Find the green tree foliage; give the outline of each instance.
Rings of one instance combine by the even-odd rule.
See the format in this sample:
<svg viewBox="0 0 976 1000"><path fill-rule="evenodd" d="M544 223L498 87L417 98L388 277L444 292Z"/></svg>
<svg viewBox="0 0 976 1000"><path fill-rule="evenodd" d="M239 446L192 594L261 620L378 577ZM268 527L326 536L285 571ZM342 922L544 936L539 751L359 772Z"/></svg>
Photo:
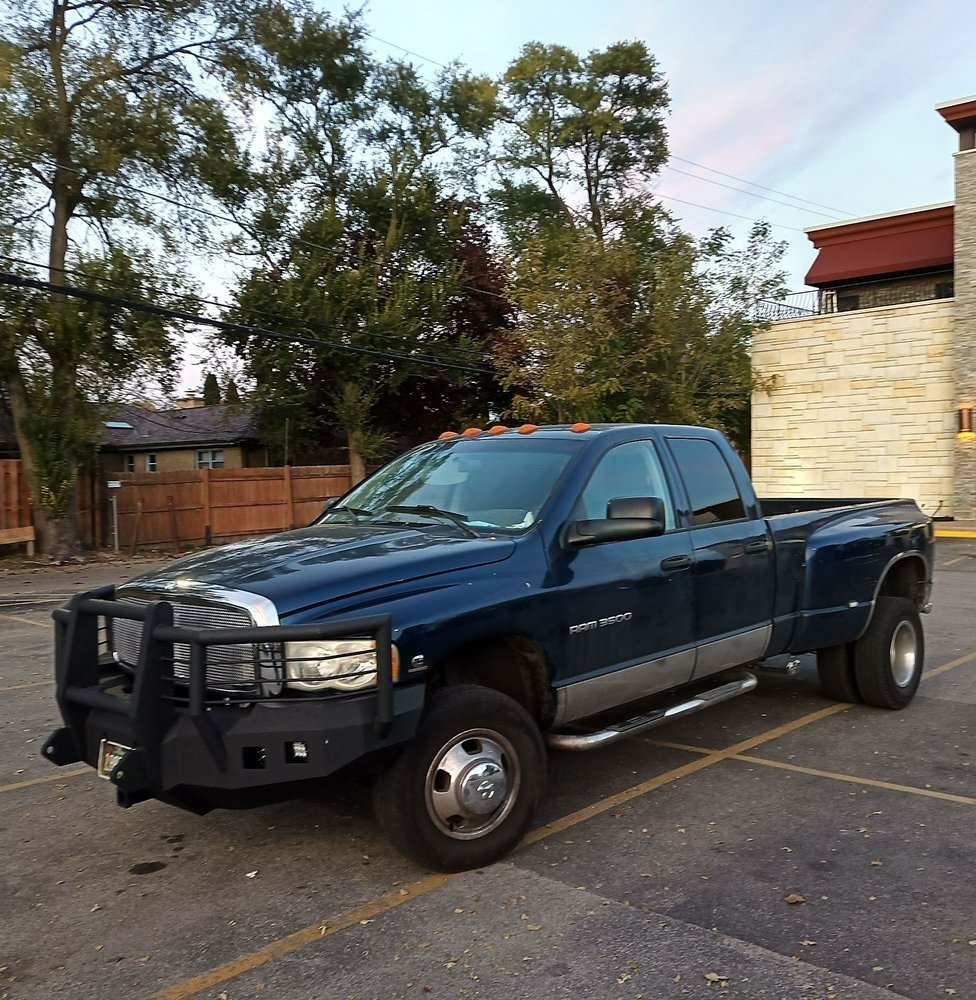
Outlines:
<svg viewBox="0 0 976 1000"><path fill-rule="evenodd" d="M236 317L331 343L284 344L231 336L257 386L266 435L280 434L287 420L292 453L321 434L327 420L344 429L354 483L364 476L366 463L379 457L390 438L377 416L378 405L408 378L433 374L425 358L460 360L477 343L451 322L452 307L460 293L464 271L457 249L465 223L465 209L450 198L449 179L469 141L484 137L494 121L495 90L490 81L450 68L429 85L408 65L399 62L377 63L358 53L359 74L337 91L330 74L286 73L265 82L279 111L260 196L255 199L252 229L259 237L263 260L239 284ZM297 53L292 61L279 54L282 65L300 65Z"/></svg>
<svg viewBox="0 0 976 1000"><path fill-rule="evenodd" d="M501 184L495 194L501 219L512 242L521 243L520 236L547 224L589 228L600 242L616 232L624 218L632 217L634 208L627 206L633 195L655 175L668 156L663 118L668 106L667 91L655 60L642 41L617 43L582 57L559 45L527 44L502 78L505 119Z"/></svg>
<svg viewBox="0 0 976 1000"><path fill-rule="evenodd" d="M159 278L153 257L163 252L172 267L188 237L199 234L201 216L173 209L136 191L147 186L178 201L196 203L207 196L233 202L241 198L247 175L228 110L228 84L240 79L259 32L287 16L281 5L243 1L230 5L211 0L154 0L142 4L79 0L11 2L0 33L0 189L5 201L2 251L22 260L42 259L48 281L144 300L182 291ZM172 330L160 320L59 294L18 296L4 285L0 335L0 365L34 499L35 519L42 548L56 556L75 549L74 486L80 467L95 449L99 435L98 402L116 398L126 384L148 370L165 371L175 351ZM2 263L8 270L27 267L8 257Z"/></svg>
<svg viewBox="0 0 976 1000"><path fill-rule="evenodd" d="M216 377L211 371L205 377L203 387L203 402L205 406L219 405L221 402L221 396L220 387Z"/></svg>
<svg viewBox="0 0 976 1000"><path fill-rule="evenodd" d="M755 297L774 297L783 282L777 266L784 247L771 241L768 226L758 225L740 251L723 229L697 241L681 230L655 200L650 183L668 156L663 120L668 96L655 61L642 42L616 44L582 57L560 46L527 45L502 77L506 117L502 180L494 193L497 216L515 260L514 294L519 310L515 336L495 354L505 385L514 393L511 415L539 420L626 420L702 423L723 427L742 447L748 447L749 398L753 377L749 357L753 328L750 318Z"/></svg>
<svg viewBox="0 0 976 1000"><path fill-rule="evenodd" d="M224 392L224 403L228 405L241 405L241 400L239 390L235 379L229 377Z"/></svg>

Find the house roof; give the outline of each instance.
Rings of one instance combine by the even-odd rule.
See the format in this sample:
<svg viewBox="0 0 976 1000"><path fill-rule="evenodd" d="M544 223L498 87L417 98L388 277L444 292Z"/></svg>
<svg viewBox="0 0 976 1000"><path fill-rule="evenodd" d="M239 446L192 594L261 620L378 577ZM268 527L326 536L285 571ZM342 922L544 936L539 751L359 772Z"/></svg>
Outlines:
<svg viewBox="0 0 976 1000"><path fill-rule="evenodd" d="M837 223L806 230L808 236L819 252L806 278L807 285L821 287L842 284L861 279L892 277L953 266L953 205L949 203Z"/></svg>
<svg viewBox="0 0 976 1000"><path fill-rule="evenodd" d="M102 450L119 451L205 446L222 446L246 443L259 439L253 410L245 405L218 405L159 411L152 411L130 404L121 404L107 422L102 441Z"/></svg>

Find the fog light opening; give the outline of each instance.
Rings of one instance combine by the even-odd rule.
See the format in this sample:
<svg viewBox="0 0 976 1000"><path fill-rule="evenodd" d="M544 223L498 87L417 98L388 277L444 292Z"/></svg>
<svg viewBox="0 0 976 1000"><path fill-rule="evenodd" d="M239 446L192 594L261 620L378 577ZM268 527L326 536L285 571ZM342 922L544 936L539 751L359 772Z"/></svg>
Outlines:
<svg viewBox="0 0 976 1000"><path fill-rule="evenodd" d="M285 758L288 763L308 763L308 749L306 741L290 741L285 744Z"/></svg>

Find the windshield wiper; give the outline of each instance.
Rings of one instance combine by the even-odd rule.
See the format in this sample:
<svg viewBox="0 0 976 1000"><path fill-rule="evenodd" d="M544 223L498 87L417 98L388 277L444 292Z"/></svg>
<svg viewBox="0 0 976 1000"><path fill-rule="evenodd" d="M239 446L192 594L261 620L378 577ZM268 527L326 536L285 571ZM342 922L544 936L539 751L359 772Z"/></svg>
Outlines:
<svg viewBox="0 0 976 1000"><path fill-rule="evenodd" d="M458 513L438 508L432 505L397 505L386 506L385 511L398 513L415 514L423 516L444 518L455 525L470 537L476 538L481 537L466 522L464 516Z"/></svg>
<svg viewBox="0 0 976 1000"><path fill-rule="evenodd" d="M329 514L336 512L352 514L354 518L363 517L370 517L374 516L374 512L356 507L351 505L344 504L331 507L324 513Z"/></svg>

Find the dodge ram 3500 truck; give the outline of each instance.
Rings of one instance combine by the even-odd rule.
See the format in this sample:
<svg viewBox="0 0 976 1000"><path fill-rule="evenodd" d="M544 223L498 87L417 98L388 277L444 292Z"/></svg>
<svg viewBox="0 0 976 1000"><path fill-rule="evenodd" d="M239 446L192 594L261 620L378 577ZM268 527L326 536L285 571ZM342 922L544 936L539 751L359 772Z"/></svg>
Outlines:
<svg viewBox="0 0 976 1000"><path fill-rule="evenodd" d="M216 807L242 807L310 792L332 775L371 776L378 822L404 853L435 869L458 870L487 864L514 847L529 825L546 778L546 745L580 749L604 744L752 689L758 681L747 668L777 654L816 651L823 689L836 699L898 710L911 702L919 682L924 651L919 612L928 610L933 548L932 524L912 501L758 501L738 455L719 432L690 426L580 425L469 430L414 448L358 484L307 528L190 555L120 586L80 594L56 614L57 696L64 723L48 740L42 753L58 766L85 760L113 784L123 807L151 797L201 813Z"/></svg>

